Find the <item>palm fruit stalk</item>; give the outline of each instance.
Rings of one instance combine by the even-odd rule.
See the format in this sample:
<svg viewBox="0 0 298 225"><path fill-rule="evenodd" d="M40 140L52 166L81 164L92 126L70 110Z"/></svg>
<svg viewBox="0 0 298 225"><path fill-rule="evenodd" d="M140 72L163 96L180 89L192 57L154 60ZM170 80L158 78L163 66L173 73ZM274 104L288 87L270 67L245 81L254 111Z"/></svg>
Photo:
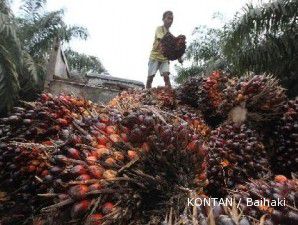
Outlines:
<svg viewBox="0 0 298 225"><path fill-rule="evenodd" d="M169 32L167 33L166 33L164 37L161 39L160 44L162 54L168 59L171 60L175 60L181 58L185 52L186 48L186 38L184 35L180 35L176 37L174 36Z"/></svg>
<svg viewBox="0 0 298 225"><path fill-rule="evenodd" d="M297 179L288 179L281 175L277 175L274 180L269 181L261 180L253 180L249 182L244 185L239 185L236 190L230 192L231 195L235 197L237 202L241 199L240 207L244 214L249 216L253 220L259 220L263 217L264 222L262 223L265 225L293 225L298 223L298 211L297 207L298 203L298 198L297 193L298 187L298 183Z"/></svg>
<svg viewBox="0 0 298 225"><path fill-rule="evenodd" d="M227 189L232 189L237 184L245 183L249 178L261 178L265 179L271 175L269 164L269 160L264 146L261 139L255 131L249 128L244 124L240 125L232 123L222 125L211 133L210 141L208 145L207 154L207 175L209 182L207 190L213 196L225 196Z"/></svg>
<svg viewBox="0 0 298 225"><path fill-rule="evenodd" d="M292 173L298 173L298 98L294 99L296 100L291 100L287 102L284 107L284 113L275 130L275 139L273 148L273 152L271 162L274 172L282 174L290 177Z"/></svg>

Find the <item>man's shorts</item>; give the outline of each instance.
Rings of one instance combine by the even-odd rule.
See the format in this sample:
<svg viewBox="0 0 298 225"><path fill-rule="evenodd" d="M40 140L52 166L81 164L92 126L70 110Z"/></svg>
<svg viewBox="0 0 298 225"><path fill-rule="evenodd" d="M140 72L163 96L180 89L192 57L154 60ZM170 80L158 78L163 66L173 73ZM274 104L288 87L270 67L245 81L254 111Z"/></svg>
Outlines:
<svg viewBox="0 0 298 225"><path fill-rule="evenodd" d="M156 74L159 69L159 71L161 76L165 73L169 73L169 61L167 61L163 62L152 59L149 59L148 68L148 76L151 76Z"/></svg>

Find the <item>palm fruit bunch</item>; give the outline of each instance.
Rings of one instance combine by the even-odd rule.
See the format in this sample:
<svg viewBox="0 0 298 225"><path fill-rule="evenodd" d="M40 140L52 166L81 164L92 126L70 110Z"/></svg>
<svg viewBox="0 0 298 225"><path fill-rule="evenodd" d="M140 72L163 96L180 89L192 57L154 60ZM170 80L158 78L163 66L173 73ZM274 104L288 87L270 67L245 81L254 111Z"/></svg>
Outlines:
<svg viewBox="0 0 298 225"><path fill-rule="evenodd" d="M115 123L120 120L121 115L114 110L98 106L86 100L66 95L54 96L50 94L43 94L39 100L32 104L27 103L23 108L19 107L15 108L13 113L6 118L1 118L1 136L0 157L1 177L0 190L8 196L0 211L1 223L8 224L26 221L30 223L32 214L38 213L42 206L55 204L44 209L44 212L62 207L66 209L67 218L79 218L94 202L87 198L87 193L101 188L100 181L116 176L113 167L123 164L123 160L130 160L129 155L116 144L121 142L123 146L127 140L126 131L116 127ZM110 206L107 201L102 203ZM131 151L130 156L135 152Z"/></svg>
<svg viewBox="0 0 298 225"><path fill-rule="evenodd" d="M284 111L283 115L276 128L275 133L275 146L273 146L273 152L271 160L272 166L275 172L278 173L283 174L289 177L291 176L291 173L298 173L298 98L295 99L288 101L284 106Z"/></svg>
<svg viewBox="0 0 298 225"><path fill-rule="evenodd" d="M250 74L241 78L236 82L231 85L227 85L227 88L223 91L224 95L224 100L221 104L218 110L221 115L227 115L232 108L236 106L243 105L247 109L248 113L247 115L249 120L258 122L265 121L270 121L279 117L282 111L282 107L286 99L285 90L279 84L277 79L270 75L263 74L259 75Z"/></svg>
<svg viewBox="0 0 298 225"><path fill-rule="evenodd" d="M117 178L106 186L107 189L115 190L113 196L117 206L114 211L104 218L105 224L160 224L166 212L171 208L177 213L182 213L190 190L200 192L205 184L205 178L201 176L206 172L203 163L204 156L200 150L201 145L200 141L190 128L186 126L175 126L167 124L157 115L147 110L140 110L125 114L121 124L129 130L128 135L128 139L131 145L135 148L140 149L136 158L132 163L120 169L117 173ZM144 147L144 142L149 147ZM196 144L190 144L194 142L195 140Z"/></svg>
<svg viewBox="0 0 298 225"><path fill-rule="evenodd" d="M160 41L160 45L161 51L164 56L170 60L176 60L182 57L185 52L186 48L186 38L184 35L180 35L176 37L169 32L168 31Z"/></svg>
<svg viewBox="0 0 298 225"><path fill-rule="evenodd" d="M223 196L227 193L226 190L234 188L236 184L241 184L252 178L264 178L269 177L271 173L269 167L269 160L267 156L266 150L261 140L256 131L251 129L244 124L228 123L222 125L215 130L212 131L207 151L207 177L209 181L207 191L213 196Z"/></svg>
<svg viewBox="0 0 298 225"><path fill-rule="evenodd" d="M3 218L3 224L6 219L12 223L14 223L26 220L25 214L33 214L37 211L39 206L47 203L41 200L37 197L37 193L43 193L47 188L47 183L45 179L49 173L50 166L48 156L40 146L29 143L24 144L20 144L16 142L13 142L8 144L4 143L0 143L0 186L1 193L10 193L6 194L7 198L1 206L0 209L0 217ZM8 214L12 214L12 217L6 217Z"/></svg>
<svg viewBox="0 0 298 225"><path fill-rule="evenodd" d="M234 83L234 80L229 78L229 75L221 71L214 71L210 76L204 77L201 86L200 84L198 95L199 97L197 105L198 105L198 109L202 112L207 123L214 127L218 125L223 121L223 117L217 111L220 106L225 99L223 94L223 90L227 88L227 87L231 82Z"/></svg>
<svg viewBox="0 0 298 225"><path fill-rule="evenodd" d="M208 138L210 134L210 128L206 124L201 113L196 109L184 104L181 104L176 98L176 91L168 88L162 87L154 88L148 90L143 90L125 91L121 93L115 98L109 102L109 106L118 110L123 111L128 111L142 107L150 107L154 106L160 109L158 113L168 120L167 122L177 125L182 124L186 124L198 134L206 138Z"/></svg>
<svg viewBox="0 0 298 225"><path fill-rule="evenodd" d="M241 199L240 205L239 205L244 214L255 220L263 220L263 225L291 225L298 224L298 211L297 207L298 203L298 198L297 193L298 187L298 183L297 179L288 179L281 175L277 175L274 180L269 181L261 180L253 180L249 182L244 185L239 185L235 191L231 191L231 195L235 198L238 203Z"/></svg>
<svg viewBox="0 0 298 225"><path fill-rule="evenodd" d="M177 88L177 99L178 99L184 104L190 105L190 106L194 107L198 107L198 100L200 96L199 93L199 91L203 81L203 77L201 76L195 76L197 77L192 77L188 79L182 84Z"/></svg>

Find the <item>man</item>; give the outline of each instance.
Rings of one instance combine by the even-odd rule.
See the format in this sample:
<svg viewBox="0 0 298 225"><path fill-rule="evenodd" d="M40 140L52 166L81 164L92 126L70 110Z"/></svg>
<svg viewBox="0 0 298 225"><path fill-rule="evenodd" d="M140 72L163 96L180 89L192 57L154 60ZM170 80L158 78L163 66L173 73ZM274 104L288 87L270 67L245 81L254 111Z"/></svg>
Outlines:
<svg viewBox="0 0 298 225"><path fill-rule="evenodd" d="M157 27L154 40L153 47L151 52L149 61L148 66L148 75L146 84L146 88L148 89L152 87L152 84L154 77L158 70L160 70L159 71L162 77L163 76L166 88L167 87L171 87L171 85L169 75L170 75L169 68L169 60L161 53L160 42L160 41L169 30L170 26L172 25L173 19L173 12L171 11L165 11L162 18L164 24L161 26ZM179 62L182 63L182 59L179 59Z"/></svg>

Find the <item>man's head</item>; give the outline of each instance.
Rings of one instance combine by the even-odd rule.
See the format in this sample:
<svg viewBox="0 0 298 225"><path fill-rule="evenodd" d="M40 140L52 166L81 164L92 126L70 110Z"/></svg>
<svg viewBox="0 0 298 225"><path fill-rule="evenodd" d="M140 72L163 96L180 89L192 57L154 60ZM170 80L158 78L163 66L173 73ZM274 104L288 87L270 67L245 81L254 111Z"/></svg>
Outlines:
<svg viewBox="0 0 298 225"><path fill-rule="evenodd" d="M163 13L163 19L164 25L167 29L168 28L172 25L173 19L173 12L171 11L167 11Z"/></svg>

